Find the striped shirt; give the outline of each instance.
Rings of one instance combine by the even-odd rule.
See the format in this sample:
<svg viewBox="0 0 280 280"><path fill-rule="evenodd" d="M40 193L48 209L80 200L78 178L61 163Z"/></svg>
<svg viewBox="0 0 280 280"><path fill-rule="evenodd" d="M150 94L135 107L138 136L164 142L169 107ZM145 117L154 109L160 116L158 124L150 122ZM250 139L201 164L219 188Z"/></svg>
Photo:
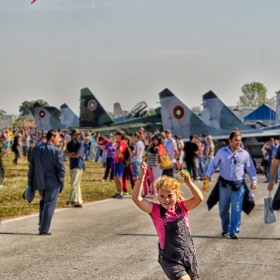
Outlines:
<svg viewBox="0 0 280 280"><path fill-rule="evenodd" d="M234 155L228 146L218 150L218 151L214 158L210 164L205 174L206 176L210 177L215 171L219 166L220 170L219 172L220 176L229 181L239 181L245 179L245 171L247 172L250 178L252 183L257 183L256 169L250 156L248 152L240 147Z"/></svg>

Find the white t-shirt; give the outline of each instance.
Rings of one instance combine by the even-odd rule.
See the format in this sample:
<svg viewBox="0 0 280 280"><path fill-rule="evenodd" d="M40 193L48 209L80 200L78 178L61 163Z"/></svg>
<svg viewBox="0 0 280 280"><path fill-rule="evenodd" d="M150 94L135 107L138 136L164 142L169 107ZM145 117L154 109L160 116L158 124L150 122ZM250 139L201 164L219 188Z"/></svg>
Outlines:
<svg viewBox="0 0 280 280"><path fill-rule="evenodd" d="M142 158L144 149L145 147L142 141L140 140L136 142L134 146L134 149L133 154L134 154L136 149L138 149L138 154L137 156L133 156L132 161L133 162L142 162Z"/></svg>
<svg viewBox="0 0 280 280"><path fill-rule="evenodd" d="M165 145L166 151L170 158L173 163L175 162L176 164L175 154L174 156L174 151L177 150L177 146L176 141L172 138L168 140L166 140Z"/></svg>

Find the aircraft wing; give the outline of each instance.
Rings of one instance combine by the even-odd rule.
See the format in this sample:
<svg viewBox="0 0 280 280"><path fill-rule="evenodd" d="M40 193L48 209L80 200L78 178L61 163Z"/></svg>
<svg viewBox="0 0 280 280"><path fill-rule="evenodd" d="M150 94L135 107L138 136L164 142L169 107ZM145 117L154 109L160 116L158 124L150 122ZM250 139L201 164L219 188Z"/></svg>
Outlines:
<svg viewBox="0 0 280 280"><path fill-rule="evenodd" d="M280 135L280 131L278 131L278 132L274 130L268 131L269 130L261 132L247 133L242 133L241 131L242 139L247 138L264 138L275 137L279 137ZM211 135L213 140L226 140L229 138L230 132L229 134L213 135ZM187 139L182 139L183 142L186 142L190 140L186 138Z"/></svg>
<svg viewBox="0 0 280 280"><path fill-rule="evenodd" d="M140 127L148 128L148 127L156 125L161 125L161 123L152 123L149 122L145 123L134 123L126 125L122 124L118 125L114 125L106 127L96 128L88 128L95 132L99 132L99 133L107 135L107 134L114 133L115 131L120 129L125 131L125 132L130 134L138 131ZM85 129L83 126L81 129Z"/></svg>

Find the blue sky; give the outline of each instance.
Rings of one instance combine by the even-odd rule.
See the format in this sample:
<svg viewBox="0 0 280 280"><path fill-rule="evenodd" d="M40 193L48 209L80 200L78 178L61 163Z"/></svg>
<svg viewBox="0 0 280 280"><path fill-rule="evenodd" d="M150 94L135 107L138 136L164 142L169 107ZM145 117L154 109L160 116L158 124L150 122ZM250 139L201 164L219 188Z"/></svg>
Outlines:
<svg viewBox="0 0 280 280"><path fill-rule="evenodd" d="M0 0L0 48L1 52L0 75L0 88L1 98L0 107L9 113L18 114L18 108L23 101L28 100L44 99L54 106L58 107L65 102L77 113L79 112L79 96L81 88L88 86L108 111L113 111L113 103L119 101L123 108L129 110L139 101L145 100L152 109L159 105L158 93L167 87L191 108L202 103L202 95L209 90L213 91L228 105L236 105L241 94L241 87L246 83L257 81L262 83L267 87L269 99L274 96L274 92L280 89L279 75L280 11L280 2L275 0L238 0L232 1L210 0L152 0L148 1L118 0L39 0L30 6L31 0Z"/></svg>

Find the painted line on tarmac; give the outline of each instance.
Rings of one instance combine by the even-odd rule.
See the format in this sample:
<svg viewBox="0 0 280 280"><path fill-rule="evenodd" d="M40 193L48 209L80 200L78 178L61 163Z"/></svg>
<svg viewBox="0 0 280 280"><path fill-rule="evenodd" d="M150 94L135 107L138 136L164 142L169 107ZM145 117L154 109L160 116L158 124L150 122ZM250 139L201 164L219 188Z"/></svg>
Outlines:
<svg viewBox="0 0 280 280"><path fill-rule="evenodd" d="M39 216L39 212L38 214L34 214L26 216L14 218L13 219L5 220L0 222L2 224L8 223L16 221L23 220L25 219L34 217ZM84 204L83 203L83 207L90 206L90 205L102 203L114 200L115 199L108 199L104 200L96 201ZM72 208L58 208L60 209L56 209L55 212L61 212L67 210L74 209Z"/></svg>

